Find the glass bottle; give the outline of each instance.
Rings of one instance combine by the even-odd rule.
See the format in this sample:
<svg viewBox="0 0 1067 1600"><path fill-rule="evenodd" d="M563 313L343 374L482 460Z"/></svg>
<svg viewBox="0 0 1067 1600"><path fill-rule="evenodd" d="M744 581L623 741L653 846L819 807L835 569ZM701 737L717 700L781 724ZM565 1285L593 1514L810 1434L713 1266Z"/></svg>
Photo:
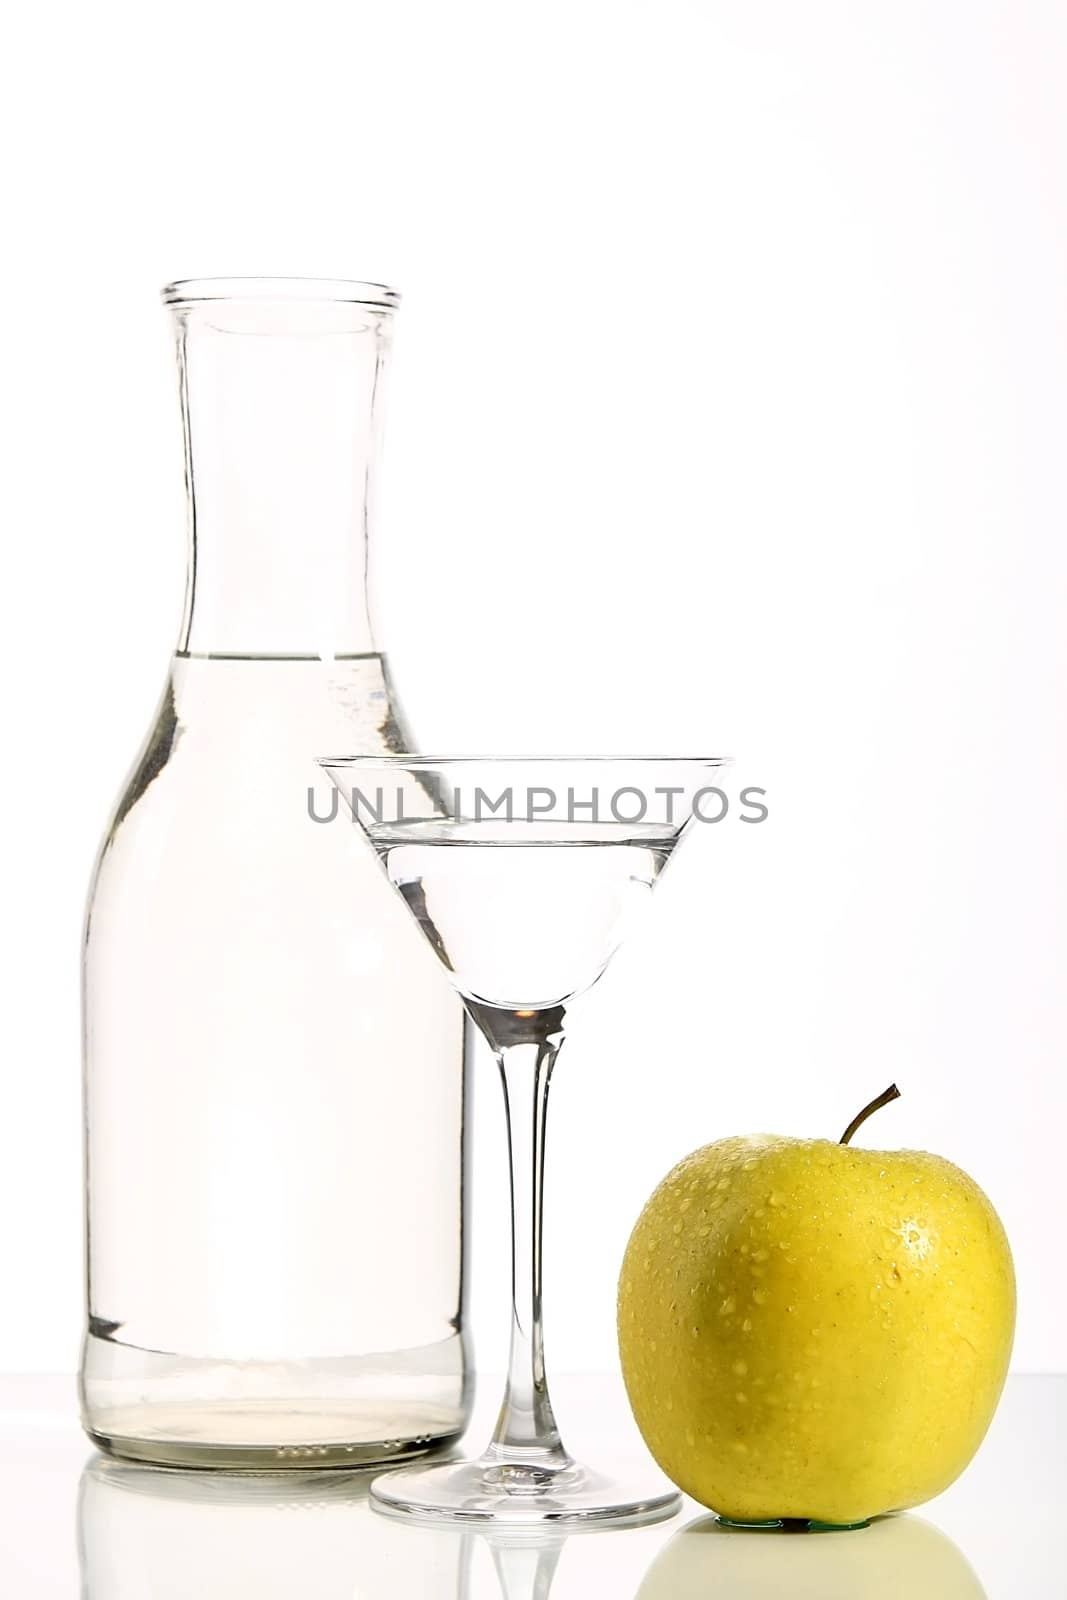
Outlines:
<svg viewBox="0 0 1067 1600"><path fill-rule="evenodd" d="M177 283L164 291L177 342L189 513L189 566L184 621L158 714L106 833L91 887L83 953L89 1313L81 1373L83 1422L96 1444L116 1455L170 1464L280 1468L401 1459L455 1438L468 1416L463 1243L464 1045L460 1007L379 870L360 830L340 816L327 826L332 793L314 758L339 749L389 752L413 747L369 619L366 582L372 481L395 294L379 286L314 280L244 279Z"/></svg>

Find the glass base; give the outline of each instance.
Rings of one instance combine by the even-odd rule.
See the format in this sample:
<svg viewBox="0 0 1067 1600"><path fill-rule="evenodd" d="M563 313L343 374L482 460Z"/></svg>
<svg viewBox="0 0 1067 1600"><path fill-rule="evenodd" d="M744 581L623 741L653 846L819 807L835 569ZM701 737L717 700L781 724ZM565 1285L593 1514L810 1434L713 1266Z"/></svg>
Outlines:
<svg viewBox="0 0 1067 1600"><path fill-rule="evenodd" d="M616 1475L601 1474L574 1463L553 1472L482 1459L405 1468L376 1477L370 1488L371 1504L380 1512L401 1517L436 1522L492 1523L512 1527L604 1523L633 1525L661 1520L677 1513L682 1498L664 1479L640 1469Z"/></svg>

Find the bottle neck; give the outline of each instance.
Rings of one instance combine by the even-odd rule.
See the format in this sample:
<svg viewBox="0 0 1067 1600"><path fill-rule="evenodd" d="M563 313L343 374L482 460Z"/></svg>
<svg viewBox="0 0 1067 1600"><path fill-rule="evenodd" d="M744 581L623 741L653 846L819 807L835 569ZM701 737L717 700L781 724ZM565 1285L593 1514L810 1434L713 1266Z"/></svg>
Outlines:
<svg viewBox="0 0 1067 1600"><path fill-rule="evenodd" d="M339 658L375 653L367 596L368 544L381 397L392 320L390 312L357 305L248 303L218 300L175 309L185 449L189 537L188 582L179 653L194 656Z"/></svg>

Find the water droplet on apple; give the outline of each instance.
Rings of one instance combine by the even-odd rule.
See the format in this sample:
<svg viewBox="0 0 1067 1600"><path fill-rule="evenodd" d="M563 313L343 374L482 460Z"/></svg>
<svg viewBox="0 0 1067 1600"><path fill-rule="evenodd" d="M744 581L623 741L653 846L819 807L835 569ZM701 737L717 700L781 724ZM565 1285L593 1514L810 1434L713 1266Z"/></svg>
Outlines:
<svg viewBox="0 0 1067 1600"><path fill-rule="evenodd" d="M736 1359L732 1365L732 1370L735 1375L739 1376L743 1376L747 1374L748 1368L746 1361L742 1359Z"/></svg>

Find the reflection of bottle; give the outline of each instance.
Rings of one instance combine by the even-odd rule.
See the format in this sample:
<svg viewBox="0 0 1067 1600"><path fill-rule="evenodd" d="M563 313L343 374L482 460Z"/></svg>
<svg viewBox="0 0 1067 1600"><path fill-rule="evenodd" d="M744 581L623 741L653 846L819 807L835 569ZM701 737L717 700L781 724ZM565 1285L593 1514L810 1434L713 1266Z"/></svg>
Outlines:
<svg viewBox="0 0 1067 1600"><path fill-rule="evenodd" d="M899 1515L876 1520L868 1527L857 1530L795 1533L779 1529L757 1530L724 1527L715 1517L703 1517L678 1532L653 1562L637 1592L636 1600L705 1600L711 1592L757 1600L903 1600L986 1600L985 1592L961 1551L941 1531L915 1515Z"/></svg>
<svg viewBox="0 0 1067 1600"><path fill-rule="evenodd" d="M413 1529L371 1512L366 1497L368 1474L340 1472L288 1475L204 1474L197 1472L161 1472L133 1465L96 1459L85 1468L80 1489L78 1538L84 1600L252 1600L292 1600L303 1595L318 1600L407 1600L456 1600L461 1592L462 1536L451 1530Z"/></svg>
<svg viewBox="0 0 1067 1600"><path fill-rule="evenodd" d="M166 292L177 334L190 506L190 564L184 623L159 714L103 844L90 901L84 962L90 1312L82 1372L83 1418L98 1443L118 1454L172 1463L279 1467L400 1458L458 1434L467 1415L462 1316L462 1025L458 1003L385 882L359 829L341 819L324 826L333 792L314 764L318 755L411 748L367 615L366 570L370 483L394 295L368 286L273 280L181 284Z"/></svg>

